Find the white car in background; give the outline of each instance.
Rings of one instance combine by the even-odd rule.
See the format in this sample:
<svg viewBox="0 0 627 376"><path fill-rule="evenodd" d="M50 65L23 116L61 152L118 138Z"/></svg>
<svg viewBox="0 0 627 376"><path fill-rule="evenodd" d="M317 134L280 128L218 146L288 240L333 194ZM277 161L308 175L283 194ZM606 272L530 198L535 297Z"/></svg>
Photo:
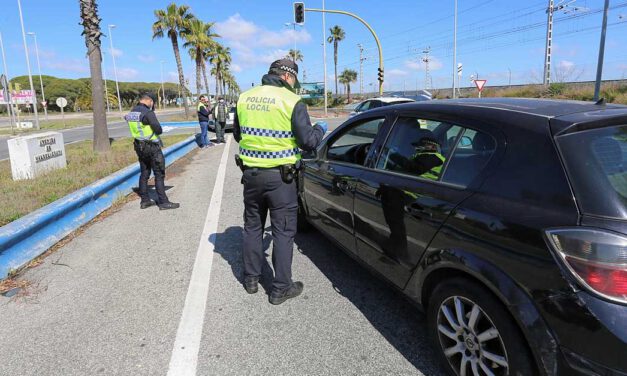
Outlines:
<svg viewBox="0 0 627 376"><path fill-rule="evenodd" d="M376 108L394 104L397 104L414 102L415 100L409 98L395 97L378 97L374 98L371 98L364 101L357 105L353 111L349 115L350 118L362 112Z"/></svg>

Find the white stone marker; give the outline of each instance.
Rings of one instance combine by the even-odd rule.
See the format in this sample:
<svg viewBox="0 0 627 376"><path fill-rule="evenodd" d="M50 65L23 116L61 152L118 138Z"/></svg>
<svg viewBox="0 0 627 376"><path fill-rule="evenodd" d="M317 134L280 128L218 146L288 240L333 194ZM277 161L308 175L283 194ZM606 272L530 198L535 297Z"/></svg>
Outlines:
<svg viewBox="0 0 627 376"><path fill-rule="evenodd" d="M62 133L56 132L46 132L37 134L9 139L8 143L13 180L31 179L43 174L54 169L65 168L67 164Z"/></svg>

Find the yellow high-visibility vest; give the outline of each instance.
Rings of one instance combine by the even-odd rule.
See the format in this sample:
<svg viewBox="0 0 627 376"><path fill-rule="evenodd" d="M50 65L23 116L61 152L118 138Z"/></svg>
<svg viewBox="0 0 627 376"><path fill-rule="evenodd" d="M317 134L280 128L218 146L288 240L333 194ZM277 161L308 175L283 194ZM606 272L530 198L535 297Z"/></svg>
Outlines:
<svg viewBox="0 0 627 376"><path fill-rule="evenodd" d="M239 145L239 155L245 165L249 167L270 168L282 165L296 163L301 157L295 138L291 130L291 120L293 109L301 98L286 88L267 85L262 85L251 89L241 94L237 104L237 113L240 126L241 138Z"/></svg>

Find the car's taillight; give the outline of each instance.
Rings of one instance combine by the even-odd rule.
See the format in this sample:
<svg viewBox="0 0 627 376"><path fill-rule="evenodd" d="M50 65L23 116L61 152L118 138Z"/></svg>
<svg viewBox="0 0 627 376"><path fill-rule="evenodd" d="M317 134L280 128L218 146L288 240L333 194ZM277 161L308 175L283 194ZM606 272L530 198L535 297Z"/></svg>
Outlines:
<svg viewBox="0 0 627 376"><path fill-rule="evenodd" d="M585 287L592 292L611 300L622 303L627 303L627 237L616 233L598 229L581 227L580 228L551 229L546 231L547 238L552 248L575 278Z"/></svg>

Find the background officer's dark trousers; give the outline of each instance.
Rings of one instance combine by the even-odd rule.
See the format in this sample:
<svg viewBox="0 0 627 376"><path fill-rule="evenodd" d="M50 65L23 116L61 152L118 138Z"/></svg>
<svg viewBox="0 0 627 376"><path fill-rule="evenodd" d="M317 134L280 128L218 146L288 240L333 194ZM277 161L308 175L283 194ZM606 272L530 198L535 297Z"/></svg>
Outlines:
<svg viewBox="0 0 627 376"><path fill-rule="evenodd" d="M165 186L164 182L165 176L165 160L160 145L150 142L144 142L135 140L134 147L140 164L139 193L142 202L150 201L148 190L148 181L152 172L154 173L155 187L157 194L157 204L163 204L169 202L165 192Z"/></svg>
<svg viewBox="0 0 627 376"><path fill-rule="evenodd" d="M243 174L245 211L244 216L245 222L243 236L243 249L244 271L245 276L260 277L265 259L262 240L267 212L269 209L273 239L273 248L272 261L275 275L272 289L282 290L291 286L292 282L292 276L291 269L293 253L293 243L297 228L297 214L298 208L296 183L287 184L282 181L279 169L246 169Z"/></svg>

